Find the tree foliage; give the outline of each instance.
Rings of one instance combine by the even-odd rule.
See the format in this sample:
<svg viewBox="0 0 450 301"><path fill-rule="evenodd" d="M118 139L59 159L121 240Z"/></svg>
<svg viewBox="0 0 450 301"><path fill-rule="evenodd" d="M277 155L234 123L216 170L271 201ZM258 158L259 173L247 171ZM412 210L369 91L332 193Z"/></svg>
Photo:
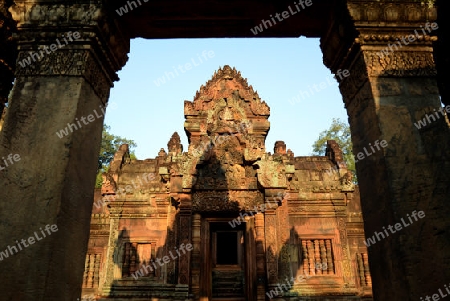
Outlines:
<svg viewBox="0 0 450 301"><path fill-rule="evenodd" d="M335 140L339 145L343 153L344 159L347 165L348 170L354 174L354 177L356 177L355 165L355 161L354 156L352 152L352 146L350 128L348 123L342 121L338 118L333 118L332 122L328 130L324 130L319 134L319 138L314 142L312 146L314 155L324 155L325 153L327 140Z"/></svg>
<svg viewBox="0 0 450 301"><path fill-rule="evenodd" d="M113 158L115 153L119 148L123 144L128 144L130 151L130 158L135 161L136 157L133 148L137 148L137 144L132 140L127 139L119 136L114 135L109 132L111 128L107 125L104 125L102 133L102 139L100 152L98 160L98 171L96 181L96 188L101 187L102 183L102 173L107 171L109 164Z"/></svg>

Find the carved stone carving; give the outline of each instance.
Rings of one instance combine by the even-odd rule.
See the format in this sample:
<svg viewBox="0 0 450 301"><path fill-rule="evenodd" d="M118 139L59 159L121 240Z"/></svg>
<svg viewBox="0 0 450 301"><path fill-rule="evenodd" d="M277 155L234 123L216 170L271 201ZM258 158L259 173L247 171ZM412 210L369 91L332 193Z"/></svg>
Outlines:
<svg viewBox="0 0 450 301"><path fill-rule="evenodd" d="M115 194L117 190L117 185L112 175L108 173L102 173L102 180L103 178L102 187L102 195L107 194Z"/></svg>
<svg viewBox="0 0 450 301"><path fill-rule="evenodd" d="M118 79L116 73L126 63L129 50L129 40L124 37L112 20L108 19L106 11L102 3L90 4L71 3L63 4L20 2L15 2L9 9L13 18L17 23L18 30L14 33L13 38L19 45L19 52L18 61L16 73L17 76L57 75L70 76L82 76L87 80L101 100L106 103L112 83ZM80 38L67 42L63 49L58 49L49 53L43 50L43 45L56 44L56 39L61 39L64 34L69 31L78 33ZM40 53L39 61L30 60L31 64L23 64L23 60L30 59L31 54L37 56L35 52Z"/></svg>
<svg viewBox="0 0 450 301"><path fill-rule="evenodd" d="M351 271L349 254L348 241L346 229L346 224L343 218L339 218L338 222L338 226L339 232L342 248L343 262L342 261L343 267L343 272L344 280L347 284L348 283L352 280L350 280L352 273Z"/></svg>
<svg viewBox="0 0 450 301"><path fill-rule="evenodd" d="M366 51L364 53L365 61L368 67L369 76L395 76L399 77L412 76L435 76L436 74L435 63L433 57L432 49L430 47L430 51L425 52L411 51L395 51L381 58L378 53Z"/></svg>
<svg viewBox="0 0 450 301"><path fill-rule="evenodd" d="M53 75L62 75L67 76L71 75L76 76L83 76L93 87L96 93L102 100L106 101L109 95L109 92L112 85L112 79L107 80L97 61L88 50L74 50L62 49L42 56L41 60L34 62L32 60L30 65L21 66L21 64L17 64L16 75L20 76ZM29 59L30 54L36 51L21 51L18 57L18 61Z"/></svg>
<svg viewBox="0 0 450 301"><path fill-rule="evenodd" d="M266 103L261 101L258 95L237 70L228 66L224 66L223 68L218 70L211 79L206 84L201 86L195 97L193 102L185 101L185 115L187 119L185 125L187 133L193 138L191 142L195 145L199 144L205 136L209 135L211 140L213 133L222 134L227 133L235 136L240 139L240 143L248 146L251 144L250 139L254 138L255 130L253 127L253 121L259 121L259 125L258 134L265 138L270 124L267 121L270 111ZM202 136L192 136L193 132L197 132Z"/></svg>
<svg viewBox="0 0 450 301"><path fill-rule="evenodd" d="M183 243L186 245L191 243L191 217L183 214L180 218L179 238L180 244ZM190 253L188 253L183 256L180 256L179 261L179 284L189 284L189 274L190 266L189 268L190 257Z"/></svg>
<svg viewBox="0 0 450 301"><path fill-rule="evenodd" d="M258 100L250 103L250 104L252 111L255 115L266 115L266 116L270 115L270 110L267 104L263 101L262 100L262 103L260 99L256 99Z"/></svg>
<svg viewBox="0 0 450 301"><path fill-rule="evenodd" d="M257 171L258 173L258 182L265 188L287 188L287 182L285 173L286 167L279 161L275 161L272 156L267 156L263 159L254 164L259 167Z"/></svg>
<svg viewBox="0 0 450 301"><path fill-rule="evenodd" d="M342 185L342 191L354 191L354 186L355 186L353 182L353 174L349 171L342 177L341 181Z"/></svg>
<svg viewBox="0 0 450 301"><path fill-rule="evenodd" d="M264 198L262 193L258 191L201 191L193 193L192 202L193 210L198 211L209 212L213 211L217 212L224 211L255 211L255 206L258 206L264 203Z"/></svg>
<svg viewBox="0 0 450 301"><path fill-rule="evenodd" d="M274 154L286 154L286 143L285 145L284 141L276 141L274 147Z"/></svg>
<svg viewBox="0 0 450 301"><path fill-rule="evenodd" d="M42 41L43 37L53 40L58 37L57 35L66 28L84 28L80 31L82 40L89 41L89 45L95 45L102 49L99 54L108 56L103 62L109 64L104 64L105 68L110 69L108 72L111 78L117 79L114 73L120 69L126 63L129 50L129 41L119 30L114 22L107 17L106 9L100 2L87 4L76 3L60 4L23 2L21 3L16 1L9 10L13 18L22 29L33 28L51 28L51 30L41 31L27 31L16 37L23 42L28 39L32 43L38 41ZM101 28L101 32L90 32L86 31L89 28L97 28ZM109 47L104 47L105 42L108 42ZM103 36L95 37L99 33ZM58 27L57 31L53 30Z"/></svg>
<svg viewBox="0 0 450 301"><path fill-rule="evenodd" d="M20 25L30 25L36 23L43 25L58 25L62 23L71 24L82 23L88 25L96 25L101 16L101 7L94 4L82 4L66 5L60 4L48 5L34 4L30 6L24 3L18 3L11 8L15 20L20 20Z"/></svg>
<svg viewBox="0 0 450 301"><path fill-rule="evenodd" d="M271 212L267 212L265 216L265 230L266 252L266 259L268 283L271 284L276 284L278 280L278 256L277 235L276 216Z"/></svg>
<svg viewBox="0 0 450 301"><path fill-rule="evenodd" d="M183 150L183 146L182 146L180 137L177 132L174 132L174 133L170 139L167 146L168 146L168 149L169 153L172 153L176 155L181 154Z"/></svg>
<svg viewBox="0 0 450 301"><path fill-rule="evenodd" d="M351 0L346 2L351 16L355 22L367 22L371 21L393 23L401 23L416 22L423 20L436 19L437 13L436 8L428 5L424 5L419 2L415 3L409 2L410 3L398 2L391 2L387 4L384 2L367 2Z"/></svg>
<svg viewBox="0 0 450 301"><path fill-rule="evenodd" d="M104 271L104 279L100 279L100 288L104 294L108 295L112 285L114 278L114 273L115 263L118 263L119 261L116 250L117 250L117 246L119 239L119 217L110 217L110 225L109 240L108 247L106 252L107 256L110 260L105 261Z"/></svg>

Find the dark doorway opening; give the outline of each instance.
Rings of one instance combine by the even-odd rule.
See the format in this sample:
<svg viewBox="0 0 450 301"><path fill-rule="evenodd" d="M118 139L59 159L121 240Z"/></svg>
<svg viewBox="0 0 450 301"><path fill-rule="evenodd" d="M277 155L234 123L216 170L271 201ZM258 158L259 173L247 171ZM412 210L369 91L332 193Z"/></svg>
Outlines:
<svg viewBox="0 0 450 301"><path fill-rule="evenodd" d="M216 234L217 251L216 256L218 265L238 265L238 232L236 231L231 232L227 232L218 231Z"/></svg>

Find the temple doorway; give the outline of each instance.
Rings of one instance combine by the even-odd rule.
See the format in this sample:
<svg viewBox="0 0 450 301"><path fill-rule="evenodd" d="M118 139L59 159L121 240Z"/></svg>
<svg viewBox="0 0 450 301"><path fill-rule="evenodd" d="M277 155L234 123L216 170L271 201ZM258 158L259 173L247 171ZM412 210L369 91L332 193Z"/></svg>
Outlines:
<svg viewBox="0 0 450 301"><path fill-rule="evenodd" d="M212 290L212 300L244 300L245 288L245 262L244 258L245 246L244 231L241 229L231 228L228 223L213 223L211 229L211 257L212 263L211 268Z"/></svg>
<svg viewBox="0 0 450 301"><path fill-rule="evenodd" d="M252 221L243 222L239 225L232 227L228 222L233 219L213 218L206 218L203 222L202 236L203 262L201 269L205 281L201 281L204 300L225 301L236 301L253 300L253 290L249 285L254 282L255 274L251 272L254 265L255 256L251 250L254 243L248 233L250 233L249 228L253 224Z"/></svg>

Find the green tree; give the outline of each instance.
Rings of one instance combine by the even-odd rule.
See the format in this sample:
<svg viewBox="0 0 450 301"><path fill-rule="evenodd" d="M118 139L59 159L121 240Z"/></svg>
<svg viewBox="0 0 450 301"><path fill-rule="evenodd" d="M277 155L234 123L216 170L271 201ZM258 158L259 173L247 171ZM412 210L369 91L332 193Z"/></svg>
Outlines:
<svg viewBox="0 0 450 301"><path fill-rule="evenodd" d="M104 124L102 135L102 139L100 152L98 160L98 171L96 179L96 188L100 188L102 184L102 173L108 171L110 161L113 159L115 152L119 149L120 145L125 144L129 144L130 154L131 161L136 159L133 148L137 148L137 144L134 141L118 136L109 133L110 127Z"/></svg>
<svg viewBox="0 0 450 301"><path fill-rule="evenodd" d="M352 152L352 146L350 128L348 123L342 121L338 118L333 118L330 128L321 132L318 139L312 144L313 150L313 155L325 155L326 144L327 140L335 140L339 145L343 153L344 159L347 165L348 170L352 172L356 181L356 176L355 161L354 156Z"/></svg>

